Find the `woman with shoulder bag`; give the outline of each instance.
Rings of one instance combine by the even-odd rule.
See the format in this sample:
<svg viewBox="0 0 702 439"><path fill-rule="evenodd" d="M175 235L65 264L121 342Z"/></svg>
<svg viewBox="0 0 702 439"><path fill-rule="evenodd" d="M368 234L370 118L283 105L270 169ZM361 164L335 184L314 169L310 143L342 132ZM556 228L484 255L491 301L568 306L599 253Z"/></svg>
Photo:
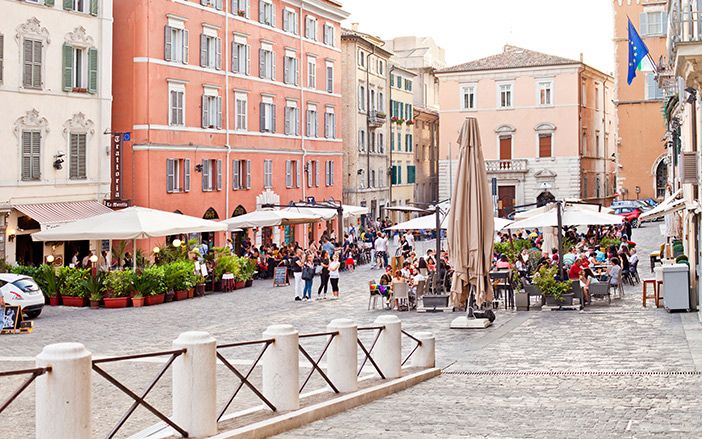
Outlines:
<svg viewBox="0 0 702 439"><path fill-rule="evenodd" d="M313 256L312 254L307 254L305 262L302 268L302 279L304 282L303 297L303 301L307 301L311 300L311 294L314 276L315 276L315 268Z"/></svg>
<svg viewBox="0 0 702 439"><path fill-rule="evenodd" d="M332 261L329 265L329 276L331 284L332 290L332 299L339 299L339 278L340 276L339 271L341 265L339 259L339 254L338 252L334 254Z"/></svg>

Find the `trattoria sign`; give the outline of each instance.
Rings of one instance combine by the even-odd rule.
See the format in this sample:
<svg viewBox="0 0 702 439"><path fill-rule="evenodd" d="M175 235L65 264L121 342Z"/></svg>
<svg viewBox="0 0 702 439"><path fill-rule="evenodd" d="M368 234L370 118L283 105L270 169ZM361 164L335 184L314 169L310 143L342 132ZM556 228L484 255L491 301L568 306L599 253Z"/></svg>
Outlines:
<svg viewBox="0 0 702 439"><path fill-rule="evenodd" d="M122 179L122 137L121 133L115 133L112 137L112 156L111 173L112 177L111 188L111 201L122 200L122 186L123 188Z"/></svg>

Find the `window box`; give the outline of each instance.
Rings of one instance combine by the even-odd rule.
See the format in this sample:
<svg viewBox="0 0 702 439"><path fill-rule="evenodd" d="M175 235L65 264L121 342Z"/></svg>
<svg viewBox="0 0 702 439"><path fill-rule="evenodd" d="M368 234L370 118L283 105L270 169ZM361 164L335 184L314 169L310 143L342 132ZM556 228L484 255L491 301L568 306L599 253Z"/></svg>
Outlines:
<svg viewBox="0 0 702 439"><path fill-rule="evenodd" d="M410 119L406 121L406 125L410 126L413 125L415 124L413 123L415 123L413 119Z"/></svg>
<svg viewBox="0 0 702 439"><path fill-rule="evenodd" d="M72 90L72 92L77 93L86 93L88 92L87 88L81 87L73 87Z"/></svg>
<svg viewBox="0 0 702 439"><path fill-rule="evenodd" d="M238 10L237 13L238 16L241 17L245 18L246 16L246 11L244 10Z"/></svg>

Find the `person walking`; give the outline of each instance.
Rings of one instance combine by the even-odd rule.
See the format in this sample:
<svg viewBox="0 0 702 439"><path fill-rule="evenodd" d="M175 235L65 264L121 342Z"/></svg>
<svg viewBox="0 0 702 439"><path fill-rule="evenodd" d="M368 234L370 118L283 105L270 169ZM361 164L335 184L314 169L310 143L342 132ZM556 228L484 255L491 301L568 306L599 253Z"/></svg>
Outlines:
<svg viewBox="0 0 702 439"><path fill-rule="evenodd" d="M304 265L302 269L302 280L304 281L303 298L302 300L306 302L311 300L311 295L314 277L315 275L315 269L314 258L311 253L306 256L306 259Z"/></svg>
<svg viewBox="0 0 702 439"><path fill-rule="evenodd" d="M302 272L304 264L303 257L303 253L301 249L298 249L295 254L292 258L290 262L291 271L293 272L294 279L295 301L302 301L303 289Z"/></svg>
<svg viewBox="0 0 702 439"><path fill-rule="evenodd" d="M328 285L330 277L329 264L330 266L329 254L326 250L322 250L319 262L322 268L320 274L321 283L318 289L318 293L317 300L323 299L327 299L327 293ZM321 296L322 290L323 292L323 296Z"/></svg>
<svg viewBox="0 0 702 439"><path fill-rule="evenodd" d="M339 256L338 252L335 253L329 266L329 278L331 283L332 291L332 300L335 300L339 298L339 288L340 268L341 264L340 263Z"/></svg>

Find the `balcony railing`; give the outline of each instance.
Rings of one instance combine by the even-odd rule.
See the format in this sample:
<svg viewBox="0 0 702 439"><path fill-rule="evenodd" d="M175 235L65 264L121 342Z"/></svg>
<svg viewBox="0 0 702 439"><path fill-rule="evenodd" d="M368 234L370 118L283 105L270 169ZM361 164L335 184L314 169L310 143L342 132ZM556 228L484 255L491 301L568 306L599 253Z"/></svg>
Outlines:
<svg viewBox="0 0 702 439"><path fill-rule="evenodd" d="M671 60L675 59L675 54L677 50L677 44L681 43L696 42L702 42L702 0L671 0L669 6L668 38L667 39L669 55Z"/></svg>
<svg viewBox="0 0 702 439"><path fill-rule="evenodd" d="M528 170L528 161L525 159L515 159L511 160L486 160L486 167L488 173L526 173Z"/></svg>
<svg viewBox="0 0 702 439"><path fill-rule="evenodd" d="M385 124L387 117L386 113L381 111L375 110L371 110L369 114L369 123L372 128L376 128L381 126Z"/></svg>

